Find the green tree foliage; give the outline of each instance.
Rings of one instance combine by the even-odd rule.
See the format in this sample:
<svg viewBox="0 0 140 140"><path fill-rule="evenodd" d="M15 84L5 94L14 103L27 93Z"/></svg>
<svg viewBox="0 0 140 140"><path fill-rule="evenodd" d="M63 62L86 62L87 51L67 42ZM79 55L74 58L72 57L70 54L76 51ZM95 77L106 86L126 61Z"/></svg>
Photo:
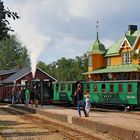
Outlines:
<svg viewBox="0 0 140 140"><path fill-rule="evenodd" d="M13 69L18 68L25 67L30 65L30 60L28 55L27 52L26 48L22 46L20 42L19 42L15 36L11 36L10 38L6 38L6 39L1 41L0 44L0 68L1 70L6 69Z"/></svg>
<svg viewBox="0 0 140 140"><path fill-rule="evenodd" d="M81 74L87 71L88 61L87 55L85 53L84 55L80 57L78 56L74 59L67 59L64 57L63 57L56 62L54 62L51 64L47 65L44 63L40 61L37 65L37 67L41 68L43 70L58 80L62 80L63 81L65 80L70 81L77 80L81 80L85 79L85 76Z"/></svg>
<svg viewBox="0 0 140 140"><path fill-rule="evenodd" d="M10 26L10 24L8 20L6 19L9 18L13 18L14 20L19 18L18 14L16 12L12 12L8 9L9 8L5 9L3 2L0 0L0 40L1 40L6 37L10 37L9 36L8 32L11 31L13 31Z"/></svg>
<svg viewBox="0 0 140 140"><path fill-rule="evenodd" d="M55 79L56 77L57 74L56 73L56 63L54 62L50 64L46 65L44 62L40 61L39 61L37 65L37 67L48 73L50 75L54 77Z"/></svg>

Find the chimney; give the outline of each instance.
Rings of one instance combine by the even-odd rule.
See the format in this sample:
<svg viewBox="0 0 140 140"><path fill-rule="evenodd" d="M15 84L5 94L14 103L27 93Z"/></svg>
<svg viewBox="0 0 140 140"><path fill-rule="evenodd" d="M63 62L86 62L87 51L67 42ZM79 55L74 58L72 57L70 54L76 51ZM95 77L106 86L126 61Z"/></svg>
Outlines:
<svg viewBox="0 0 140 140"><path fill-rule="evenodd" d="M132 35L137 29L137 25L128 25L128 35Z"/></svg>

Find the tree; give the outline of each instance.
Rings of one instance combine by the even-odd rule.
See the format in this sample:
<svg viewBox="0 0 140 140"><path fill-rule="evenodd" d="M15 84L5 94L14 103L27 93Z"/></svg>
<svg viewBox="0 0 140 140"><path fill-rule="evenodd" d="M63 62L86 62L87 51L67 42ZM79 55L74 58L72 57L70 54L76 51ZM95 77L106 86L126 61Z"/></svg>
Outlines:
<svg viewBox="0 0 140 140"><path fill-rule="evenodd" d="M0 0L0 40L2 40L4 38L9 37L9 36L8 32L11 31L13 31L10 26L10 24L8 20L6 19L9 18L13 18L14 20L19 18L18 14L16 12L12 12L8 9L9 8L5 9L3 2Z"/></svg>
<svg viewBox="0 0 140 140"><path fill-rule="evenodd" d="M46 65L44 62L40 61L37 63L37 67L41 69L53 77L56 78L56 74L57 76L56 71L57 71L56 68L56 63L54 62L50 64Z"/></svg>
<svg viewBox="0 0 140 140"><path fill-rule="evenodd" d="M6 39L1 41L0 44L0 68L1 70L6 69L14 69L28 66L30 65L30 61L29 56L25 47L23 46L22 45L15 36L11 36L10 38L6 38Z"/></svg>
<svg viewBox="0 0 140 140"><path fill-rule="evenodd" d="M62 80L62 81L66 80L67 81L79 80L83 80L84 79L84 75L81 74L87 71L88 61L88 59L86 54L84 54L84 55L80 57L78 56L74 59L67 59L64 57L63 57L56 62L54 62L51 64L47 65L44 63L40 61L37 65L37 67L41 68L43 70L58 80Z"/></svg>

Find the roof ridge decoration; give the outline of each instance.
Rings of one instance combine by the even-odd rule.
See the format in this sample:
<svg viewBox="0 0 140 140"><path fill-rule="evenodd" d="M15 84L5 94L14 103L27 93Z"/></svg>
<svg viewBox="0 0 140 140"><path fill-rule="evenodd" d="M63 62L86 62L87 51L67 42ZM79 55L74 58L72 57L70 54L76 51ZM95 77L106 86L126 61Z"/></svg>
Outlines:
<svg viewBox="0 0 140 140"><path fill-rule="evenodd" d="M97 19L97 23L96 27L97 31L96 40L99 40L98 29L99 25L99 21Z"/></svg>

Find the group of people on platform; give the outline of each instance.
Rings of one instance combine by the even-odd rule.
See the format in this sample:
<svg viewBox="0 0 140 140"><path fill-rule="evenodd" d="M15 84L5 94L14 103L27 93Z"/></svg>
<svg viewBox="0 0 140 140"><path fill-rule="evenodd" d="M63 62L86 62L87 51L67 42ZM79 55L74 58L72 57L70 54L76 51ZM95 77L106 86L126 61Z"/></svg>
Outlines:
<svg viewBox="0 0 140 140"><path fill-rule="evenodd" d="M76 101L77 101L77 108L80 118L81 116L81 107L82 107L85 117L89 117L90 107L91 107L90 96L88 92L84 93L83 92L81 84L78 84L77 89L75 92L74 96ZM85 100L83 100L84 95L85 93Z"/></svg>
<svg viewBox="0 0 140 140"><path fill-rule="evenodd" d="M36 90L36 89L35 85L32 89L28 86L27 87L22 89L23 90L17 90L16 85L14 85L14 87L12 89L12 104L20 103L18 104L24 103L26 107L27 106L28 108L29 102L33 108L33 104L36 106L34 107L38 107L39 99L40 101L40 96Z"/></svg>
<svg viewBox="0 0 140 140"><path fill-rule="evenodd" d="M21 90L17 91L15 84L12 90L12 104L19 103L24 103L27 108L30 102L32 108L34 103L35 107L38 107L38 102L39 104L40 97L37 91L36 92L36 87L35 85L32 89L28 86L25 88ZM90 96L88 92L84 93L83 92L81 84L78 84L77 89L75 92L74 96L77 104L77 108L80 118L81 116L81 107L82 107L85 117L89 117L89 114L91 105L90 100ZM83 100L84 96L85 94L85 100Z"/></svg>

